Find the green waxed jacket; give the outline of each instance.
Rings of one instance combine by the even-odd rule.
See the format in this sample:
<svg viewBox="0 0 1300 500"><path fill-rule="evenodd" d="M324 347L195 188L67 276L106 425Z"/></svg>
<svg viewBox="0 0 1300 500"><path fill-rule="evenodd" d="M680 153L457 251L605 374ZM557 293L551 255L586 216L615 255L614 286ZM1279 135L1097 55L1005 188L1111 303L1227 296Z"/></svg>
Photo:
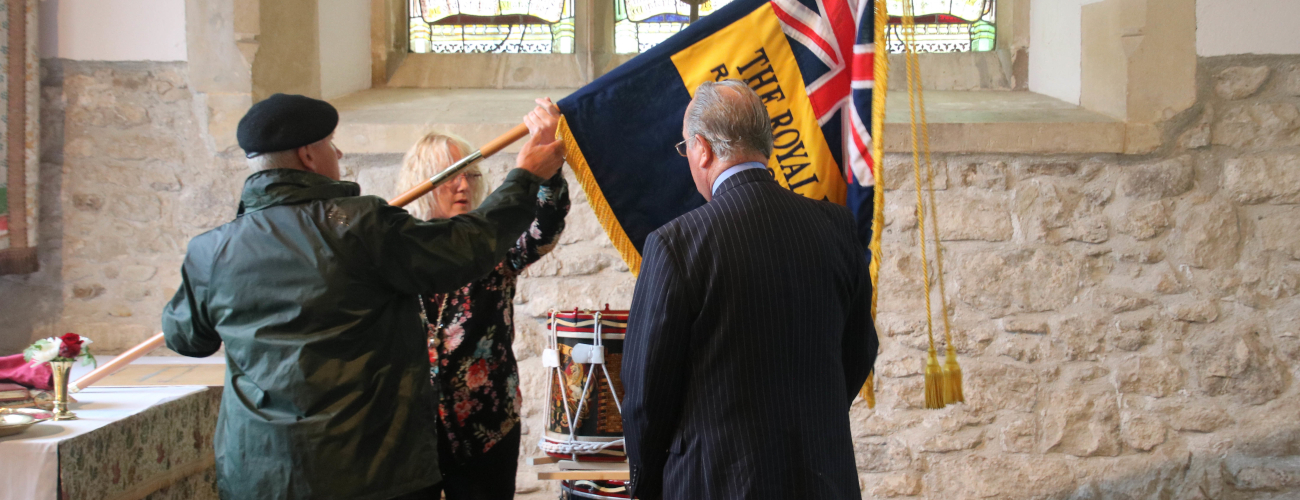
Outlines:
<svg viewBox="0 0 1300 500"><path fill-rule="evenodd" d="M204 357L214 354L224 342L227 370L215 442L219 490L223 499L388 499L440 481L434 430L437 396L431 384L426 337L419 318L417 293L451 291L490 272L533 220L540 178L516 168L478 210L452 219L424 222L374 196L359 196L359 185L297 170L267 170L247 178L237 219L194 238L188 246L179 289L164 311L162 321L168 347L185 356Z"/></svg>

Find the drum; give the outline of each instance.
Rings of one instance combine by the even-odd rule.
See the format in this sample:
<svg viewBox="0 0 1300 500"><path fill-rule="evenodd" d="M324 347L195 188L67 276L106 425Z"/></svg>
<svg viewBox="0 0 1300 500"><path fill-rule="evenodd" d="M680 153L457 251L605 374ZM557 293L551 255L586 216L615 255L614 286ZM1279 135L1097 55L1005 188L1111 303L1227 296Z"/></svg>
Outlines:
<svg viewBox="0 0 1300 500"><path fill-rule="evenodd" d="M607 500L630 499L626 481L566 480L562 480L561 485L561 500L584 500L588 499Z"/></svg>
<svg viewBox="0 0 1300 500"><path fill-rule="evenodd" d="M539 448L551 456L579 461L605 461L616 462L625 460L621 408L623 389L620 377L623 343L627 325L628 310L610 310L607 305L604 311L590 311L552 312L548 328L548 344L543 354L543 363L548 372L547 418L545 434L539 443Z"/></svg>

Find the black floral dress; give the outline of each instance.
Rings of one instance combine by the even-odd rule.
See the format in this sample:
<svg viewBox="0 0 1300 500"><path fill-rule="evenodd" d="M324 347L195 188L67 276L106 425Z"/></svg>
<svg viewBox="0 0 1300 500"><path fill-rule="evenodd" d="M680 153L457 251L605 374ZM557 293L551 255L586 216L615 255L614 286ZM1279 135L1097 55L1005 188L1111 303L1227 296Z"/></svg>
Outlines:
<svg viewBox="0 0 1300 500"><path fill-rule="evenodd" d="M518 276L530 265L552 250L565 226L564 219L570 207L567 183L560 174L542 184L539 191L536 219L503 260L490 274L451 293L426 295L421 298L422 311L428 330L428 346L432 383L440 389L440 430L449 441L458 463L485 453L519 424L522 400L517 366L512 347L514 338L513 301Z"/></svg>

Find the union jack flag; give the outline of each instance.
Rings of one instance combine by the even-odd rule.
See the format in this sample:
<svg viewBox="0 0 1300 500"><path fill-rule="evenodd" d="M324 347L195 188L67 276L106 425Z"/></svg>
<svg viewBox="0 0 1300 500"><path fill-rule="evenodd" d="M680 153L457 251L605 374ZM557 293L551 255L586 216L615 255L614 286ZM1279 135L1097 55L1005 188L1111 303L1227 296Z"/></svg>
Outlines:
<svg viewBox="0 0 1300 500"><path fill-rule="evenodd" d="M846 204L857 218L864 245L869 247L876 167L870 149L872 141L871 118L875 84L874 65L876 46L874 39L875 0L772 0L771 4L792 47L804 79L808 95L828 143L844 145L836 157L848 186Z"/></svg>
<svg viewBox="0 0 1300 500"><path fill-rule="evenodd" d="M772 0L772 6L781 22L784 33L803 50L796 49L796 55L810 100L827 137L843 135L852 139L843 142L849 161L839 163L850 166L845 171L846 179L865 187L874 184L872 158L870 153L872 92L874 87L874 0Z"/></svg>

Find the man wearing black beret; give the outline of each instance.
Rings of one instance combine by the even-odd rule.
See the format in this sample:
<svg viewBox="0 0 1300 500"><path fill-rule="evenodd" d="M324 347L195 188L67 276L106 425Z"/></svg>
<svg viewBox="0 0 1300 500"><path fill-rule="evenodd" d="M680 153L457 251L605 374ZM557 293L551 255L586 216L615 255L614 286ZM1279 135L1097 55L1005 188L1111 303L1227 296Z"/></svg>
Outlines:
<svg viewBox="0 0 1300 500"><path fill-rule="evenodd" d="M278 94L254 105L238 125L237 138L255 172L246 179L236 220L191 239L182 269L182 284L162 316L167 346L185 356L207 357L225 345L227 372L215 440L219 491L223 499L390 499L433 485L440 480L435 438L437 398L429 379L426 339L419 315L418 292L449 292L491 271L533 220L538 186L556 173L564 161L554 134L560 111L546 99L524 119L532 133L503 184L472 213L444 220L422 221L374 196L360 196L358 184L338 180L341 154L331 141L340 116L330 103L301 96Z"/></svg>

